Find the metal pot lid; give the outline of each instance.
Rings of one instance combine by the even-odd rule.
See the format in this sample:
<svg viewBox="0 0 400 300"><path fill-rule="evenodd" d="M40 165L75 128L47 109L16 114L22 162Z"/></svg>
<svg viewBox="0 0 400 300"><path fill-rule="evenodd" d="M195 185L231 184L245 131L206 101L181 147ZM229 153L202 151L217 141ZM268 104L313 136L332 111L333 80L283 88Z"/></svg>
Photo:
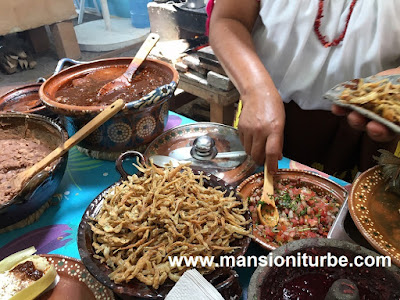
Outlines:
<svg viewBox="0 0 400 300"><path fill-rule="evenodd" d="M169 156L181 160L189 160L194 162L194 168L206 171L222 179L231 184L236 184L254 172L256 166L250 157L244 154L244 149L240 141L237 129L230 126L217 123L207 122L200 122L189 124L176 127L165 132L153 141L148 147L144 154L146 158L157 155Z"/></svg>

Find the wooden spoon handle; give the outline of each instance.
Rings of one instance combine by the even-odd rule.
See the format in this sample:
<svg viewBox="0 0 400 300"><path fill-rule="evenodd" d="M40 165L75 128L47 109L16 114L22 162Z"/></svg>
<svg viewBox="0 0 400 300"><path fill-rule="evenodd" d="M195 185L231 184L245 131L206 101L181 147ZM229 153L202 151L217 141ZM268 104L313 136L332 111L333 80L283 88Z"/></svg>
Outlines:
<svg viewBox="0 0 400 300"><path fill-rule="evenodd" d="M135 73L137 69L142 63L156 44L160 38L159 34L152 33L151 32L142 45L132 61L124 74L124 75L130 83L131 82L133 74Z"/></svg>
<svg viewBox="0 0 400 300"><path fill-rule="evenodd" d="M90 134L101 125L104 123L117 113L123 108L125 104L123 100L119 99L107 107L71 137L61 145L55 149L49 154L40 161L24 172L26 177L29 178L46 167L64 154L70 149Z"/></svg>
<svg viewBox="0 0 400 300"><path fill-rule="evenodd" d="M275 207L275 202L273 197L271 197L271 195L273 196L274 194L273 180L273 176L268 172L267 164L265 161L264 168L264 178L263 193L263 197L262 197L264 201L265 202Z"/></svg>

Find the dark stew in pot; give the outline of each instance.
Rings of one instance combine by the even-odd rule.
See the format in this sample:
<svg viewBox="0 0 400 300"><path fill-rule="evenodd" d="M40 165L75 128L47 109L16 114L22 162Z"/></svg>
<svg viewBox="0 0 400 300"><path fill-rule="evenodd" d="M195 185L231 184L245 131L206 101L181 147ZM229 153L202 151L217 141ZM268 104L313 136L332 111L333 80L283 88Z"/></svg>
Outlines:
<svg viewBox="0 0 400 300"><path fill-rule="evenodd" d="M144 65L137 71L133 77L131 86L127 88L118 89L101 97L97 97L97 93L104 85L122 75L126 70L126 66L117 66L102 68L75 79L63 86L56 92L55 99L59 103L78 106L106 106L118 99L122 99L126 102L137 100L148 94L156 88L171 82L172 76L165 71L157 67L149 65Z"/></svg>

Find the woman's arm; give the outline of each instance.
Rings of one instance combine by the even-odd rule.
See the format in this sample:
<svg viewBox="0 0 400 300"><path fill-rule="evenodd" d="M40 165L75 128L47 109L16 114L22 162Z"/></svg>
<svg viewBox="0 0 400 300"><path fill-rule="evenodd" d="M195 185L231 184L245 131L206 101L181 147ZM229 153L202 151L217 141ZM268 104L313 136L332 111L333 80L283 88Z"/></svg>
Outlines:
<svg viewBox="0 0 400 300"><path fill-rule="evenodd" d="M283 102L270 76L255 51L251 36L251 32L259 12L259 3L255 0L217 0L211 17L209 35L210 43L217 57L240 93L243 104L243 108L239 122L239 132L242 143L247 153L260 165L267 159L268 170L275 173L278 165L278 161L282 156L283 134L285 116Z"/></svg>

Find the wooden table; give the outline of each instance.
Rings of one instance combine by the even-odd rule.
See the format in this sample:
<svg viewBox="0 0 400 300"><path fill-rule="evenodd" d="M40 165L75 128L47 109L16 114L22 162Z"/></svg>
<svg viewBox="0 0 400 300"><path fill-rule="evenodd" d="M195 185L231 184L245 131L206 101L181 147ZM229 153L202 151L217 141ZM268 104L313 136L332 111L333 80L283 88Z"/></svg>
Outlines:
<svg viewBox="0 0 400 300"><path fill-rule="evenodd" d="M192 94L209 102L210 106L210 121L224 124L232 126L235 112L235 104L240 100L240 95L238 91L234 88L229 91L224 91L210 86L205 83L203 83L181 76L179 82L178 87L188 93Z"/></svg>

